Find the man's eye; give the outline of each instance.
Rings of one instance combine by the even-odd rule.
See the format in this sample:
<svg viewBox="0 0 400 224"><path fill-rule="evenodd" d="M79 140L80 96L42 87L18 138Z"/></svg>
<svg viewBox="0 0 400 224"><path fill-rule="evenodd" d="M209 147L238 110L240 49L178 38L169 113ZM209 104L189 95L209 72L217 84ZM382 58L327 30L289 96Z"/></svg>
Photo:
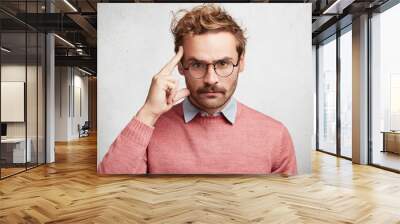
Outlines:
<svg viewBox="0 0 400 224"><path fill-rule="evenodd" d="M195 62L191 64L191 67L194 68L200 68L201 67L201 63L197 63Z"/></svg>
<svg viewBox="0 0 400 224"><path fill-rule="evenodd" d="M223 67L228 66L229 63L225 61L219 61L218 63L218 67L219 66Z"/></svg>

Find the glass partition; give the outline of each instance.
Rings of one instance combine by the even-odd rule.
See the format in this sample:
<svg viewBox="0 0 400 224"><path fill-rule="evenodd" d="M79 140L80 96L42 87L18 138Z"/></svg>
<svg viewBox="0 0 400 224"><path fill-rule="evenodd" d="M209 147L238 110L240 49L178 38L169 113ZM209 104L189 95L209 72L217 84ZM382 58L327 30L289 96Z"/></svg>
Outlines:
<svg viewBox="0 0 400 224"><path fill-rule="evenodd" d="M1 34L1 45L2 49L1 56L1 107L0 105L1 115L2 133L0 149L1 151L1 178L26 170L26 162L31 162L31 151L26 151L26 112L25 108L26 98L26 76L27 72L26 59L27 54L26 41L26 32L4 33Z"/></svg>
<svg viewBox="0 0 400 224"><path fill-rule="evenodd" d="M46 57L45 46L46 42L45 35L35 28L29 25L30 21L25 23L13 17L13 13L9 14L0 11L0 45L1 49L0 64L0 90L1 95L0 100L1 141L0 148L0 177L1 179L37 166L41 164L45 163L45 72L45 61ZM44 1L0 1L0 7L10 9L14 9L16 17L23 16L25 12L32 13L44 13ZM34 19L38 17L31 17Z"/></svg>

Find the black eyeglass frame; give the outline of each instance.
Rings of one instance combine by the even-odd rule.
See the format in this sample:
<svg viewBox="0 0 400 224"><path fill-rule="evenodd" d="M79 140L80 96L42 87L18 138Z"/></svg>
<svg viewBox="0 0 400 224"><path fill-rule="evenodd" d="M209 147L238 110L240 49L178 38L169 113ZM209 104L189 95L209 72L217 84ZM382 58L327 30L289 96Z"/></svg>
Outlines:
<svg viewBox="0 0 400 224"><path fill-rule="evenodd" d="M221 61L223 60L219 60L213 63L205 63L207 67L207 68L204 73L201 77L195 77L192 75L190 76L196 79L200 79L204 77L206 75L208 68L209 65L213 65L214 72L219 76L224 78L228 77L233 74L233 72L238 65L239 65L240 59L241 58L239 55L237 63L235 65L232 61L228 61L233 65L233 68L230 74L225 76L223 76L217 73L216 68L216 63L220 62ZM185 70L189 70L189 67L185 68L182 62L182 59L180 62L182 66L183 69Z"/></svg>

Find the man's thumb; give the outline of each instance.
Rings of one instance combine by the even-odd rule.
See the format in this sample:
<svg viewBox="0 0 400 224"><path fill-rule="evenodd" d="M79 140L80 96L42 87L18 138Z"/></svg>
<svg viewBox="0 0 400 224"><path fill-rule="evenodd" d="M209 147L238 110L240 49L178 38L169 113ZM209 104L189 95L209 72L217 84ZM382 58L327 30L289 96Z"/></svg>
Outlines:
<svg viewBox="0 0 400 224"><path fill-rule="evenodd" d="M182 88L184 89L181 89L177 91L175 96L173 100L174 102L174 103L185 97L190 95L190 91L186 88Z"/></svg>

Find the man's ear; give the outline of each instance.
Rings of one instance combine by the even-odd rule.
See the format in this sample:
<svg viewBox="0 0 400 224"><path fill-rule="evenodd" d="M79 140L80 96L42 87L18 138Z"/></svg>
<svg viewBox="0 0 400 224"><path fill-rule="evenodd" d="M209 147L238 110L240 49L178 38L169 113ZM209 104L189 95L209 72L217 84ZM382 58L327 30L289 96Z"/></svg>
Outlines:
<svg viewBox="0 0 400 224"><path fill-rule="evenodd" d="M241 54L241 55L239 64L240 68L239 72L243 72L245 65L245 60L244 53Z"/></svg>
<svg viewBox="0 0 400 224"><path fill-rule="evenodd" d="M181 62L179 62L178 65L178 70L181 75L184 76L184 70Z"/></svg>

